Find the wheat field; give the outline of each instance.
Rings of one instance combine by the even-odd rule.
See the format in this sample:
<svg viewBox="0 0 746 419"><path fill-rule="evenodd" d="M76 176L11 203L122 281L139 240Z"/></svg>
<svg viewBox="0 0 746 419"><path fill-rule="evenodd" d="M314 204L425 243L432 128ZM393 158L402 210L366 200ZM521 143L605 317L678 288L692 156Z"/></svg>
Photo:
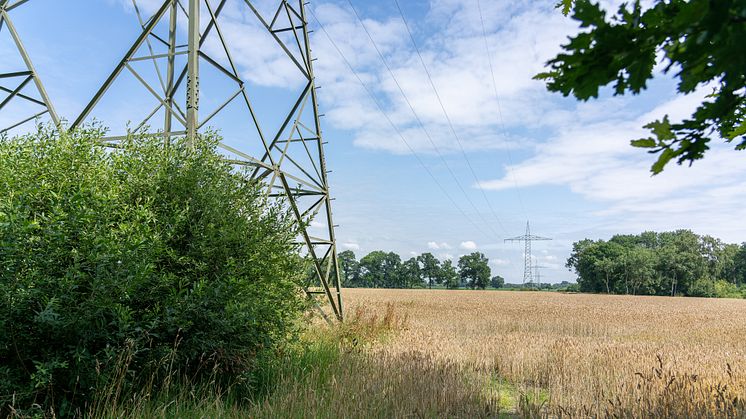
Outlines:
<svg viewBox="0 0 746 419"><path fill-rule="evenodd" d="M367 363L337 370L334 380L346 395L369 400L374 392L389 394L380 403L392 403L391 409L367 410L405 416L493 416L516 413L523 416L708 417L740 417L746 415L746 300L593 295L540 292L348 289L344 291L348 314L359 317L369 313L380 316L392 311L403 320L399 330L389 338L363 349ZM372 406L349 406L344 416L353 416Z"/></svg>

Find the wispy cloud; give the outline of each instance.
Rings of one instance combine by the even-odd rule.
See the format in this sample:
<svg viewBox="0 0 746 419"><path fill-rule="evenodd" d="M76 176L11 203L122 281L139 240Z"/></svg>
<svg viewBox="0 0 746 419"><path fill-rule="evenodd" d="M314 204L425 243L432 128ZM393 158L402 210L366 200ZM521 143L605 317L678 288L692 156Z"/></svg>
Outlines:
<svg viewBox="0 0 746 419"><path fill-rule="evenodd" d="M475 250L479 247L478 246L474 241L465 241L461 242L459 247L464 250L471 251Z"/></svg>
<svg viewBox="0 0 746 419"><path fill-rule="evenodd" d="M428 250L429 249L433 250L446 249L450 249L452 248L448 243L444 242L439 242L431 241L427 243Z"/></svg>

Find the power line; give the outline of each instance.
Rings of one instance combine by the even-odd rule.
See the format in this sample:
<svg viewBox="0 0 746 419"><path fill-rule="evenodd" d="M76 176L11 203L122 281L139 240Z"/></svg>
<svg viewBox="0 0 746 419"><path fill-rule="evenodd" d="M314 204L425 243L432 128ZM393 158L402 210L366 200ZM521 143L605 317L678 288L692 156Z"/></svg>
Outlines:
<svg viewBox="0 0 746 419"><path fill-rule="evenodd" d="M506 141L508 140L507 130L506 130L502 114L500 98L498 92L494 70L491 58L491 54L487 38L486 31L480 0L477 0L477 6L479 13L483 38L491 75L493 88L498 108L498 115L503 135ZM510 172L519 201L524 214L527 216L526 209L518 186L513 168L514 165L511 152L507 146L506 151L510 165L508 171Z"/></svg>
<svg viewBox="0 0 746 419"><path fill-rule="evenodd" d="M357 73L349 61L312 10L308 9L311 15L317 23L327 38L355 77L387 121L391 127L414 156L418 162L433 180L450 202L463 216L467 220L479 231L483 233L483 229L469 217L450 195L417 153L411 146L401 132L396 126L388 115L384 110L382 105L369 88Z"/></svg>
<svg viewBox="0 0 746 419"><path fill-rule="evenodd" d="M441 98L437 88L433 80L425 62L421 54L418 46L410 30L409 26L398 1L399 0L394 0L403 22L417 54L424 69L428 79L446 119L451 131L456 139L463 156L480 190L482 195L490 210L493 216L502 230L506 231L485 193L473 167L466 153L462 143L455 129Z"/></svg>
<svg viewBox="0 0 746 419"><path fill-rule="evenodd" d="M379 56L394 82L399 90L412 113L431 144L444 162L455 181L464 194L467 200L488 228L496 235L498 234L487 221L483 217L476 206L470 198L443 157L433 140L421 119L415 110L408 97L404 91L378 46L352 3L348 0L348 3ZM498 219L498 223L503 231L506 231ZM467 159L470 168L472 166ZM466 158L465 152L464 157ZM473 169L471 169L473 174Z"/></svg>

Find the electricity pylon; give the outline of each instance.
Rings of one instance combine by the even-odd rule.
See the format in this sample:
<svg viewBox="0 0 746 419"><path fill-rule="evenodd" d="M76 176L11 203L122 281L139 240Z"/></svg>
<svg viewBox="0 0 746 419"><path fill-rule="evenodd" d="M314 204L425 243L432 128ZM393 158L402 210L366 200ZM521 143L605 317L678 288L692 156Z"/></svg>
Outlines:
<svg viewBox="0 0 746 419"><path fill-rule="evenodd" d="M5 93L5 97L0 93L0 113L6 108L5 114L12 114L13 119L8 126L0 126L0 135L48 113L53 123L59 127L59 119L42 83L11 19L10 12L29 0L18 0L12 3L8 0L0 0L0 37L5 37L5 31L10 37L17 50L21 63L10 71L3 68L0 72L0 92ZM35 85L37 97L33 93L23 90L30 84ZM17 109L8 111L6 107L12 102L19 105Z"/></svg>
<svg viewBox="0 0 746 419"><path fill-rule="evenodd" d="M527 220L526 228L526 232L524 235L506 239L503 241L508 242L521 241L525 242L524 259L524 267L523 284L529 283L533 283L532 260L531 250L532 246L531 243L535 241L552 240L549 238L532 235L530 232L530 226Z"/></svg>
<svg viewBox="0 0 746 419"><path fill-rule="evenodd" d="M220 146L231 164L248 168L250 177L265 184L267 196L281 198L287 203L301 228L300 243L313 264L314 283L304 289L311 299L317 294L325 297L336 319L343 320L342 299L330 195L317 100L312 58L304 0L278 0L269 15L262 14L256 1L246 0L231 1L229 9L251 19L252 23L285 61L266 66L266 72L281 70L296 77L295 84L288 83L287 90L296 87L293 96L284 103L281 117L276 120L277 125L264 122L261 114L269 109L277 112L282 96L260 106L251 98L249 81L239 73L235 57L257 64L261 57L251 57L255 44L240 56L232 55L230 35L243 34L233 26L228 34L221 25L227 0L165 0L150 18L144 18L135 0L132 0L142 31L84 109L71 125L72 130L94 117L110 124L108 117L98 117L97 110L107 116L105 102L112 96L120 97L115 103L116 110L137 125L110 128L121 130L103 138L104 143L114 146L130 132L146 132L163 137L165 142L176 136L183 136L191 143L208 125L226 129L220 118L237 118L246 125L231 138L224 133ZM138 91L149 98L129 107ZM209 112L201 113L200 106L210 106ZM140 118L134 119L137 110L142 110Z"/></svg>
<svg viewBox="0 0 746 419"><path fill-rule="evenodd" d="M541 276L540 269L544 269L548 267L536 264L533 266L534 272L535 270L535 275L537 287L539 289L541 289Z"/></svg>

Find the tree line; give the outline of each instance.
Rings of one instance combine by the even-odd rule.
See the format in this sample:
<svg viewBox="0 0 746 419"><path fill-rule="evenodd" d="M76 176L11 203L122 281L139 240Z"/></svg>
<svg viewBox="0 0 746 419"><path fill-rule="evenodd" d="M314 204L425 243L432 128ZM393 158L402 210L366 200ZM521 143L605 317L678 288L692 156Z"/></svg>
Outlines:
<svg viewBox="0 0 746 419"><path fill-rule="evenodd" d="M449 259L441 261L429 252L404 260L396 253L378 250L370 252L358 261L353 251L349 250L339 253L338 258L342 283L343 287L394 288L444 287L450 289L465 287L476 289L484 289L490 286L497 288L503 287L504 280L500 275L492 276L488 258L482 252L475 252L460 257L456 265Z"/></svg>
<svg viewBox="0 0 746 419"><path fill-rule="evenodd" d="M708 235L700 236L688 230L679 230L671 232L646 232L636 235L616 235L607 241L585 239L574 243L572 252L565 266L577 274L579 289L583 292L649 295L674 295L716 297L737 297L746 296L746 268L746 244L729 244Z"/></svg>

